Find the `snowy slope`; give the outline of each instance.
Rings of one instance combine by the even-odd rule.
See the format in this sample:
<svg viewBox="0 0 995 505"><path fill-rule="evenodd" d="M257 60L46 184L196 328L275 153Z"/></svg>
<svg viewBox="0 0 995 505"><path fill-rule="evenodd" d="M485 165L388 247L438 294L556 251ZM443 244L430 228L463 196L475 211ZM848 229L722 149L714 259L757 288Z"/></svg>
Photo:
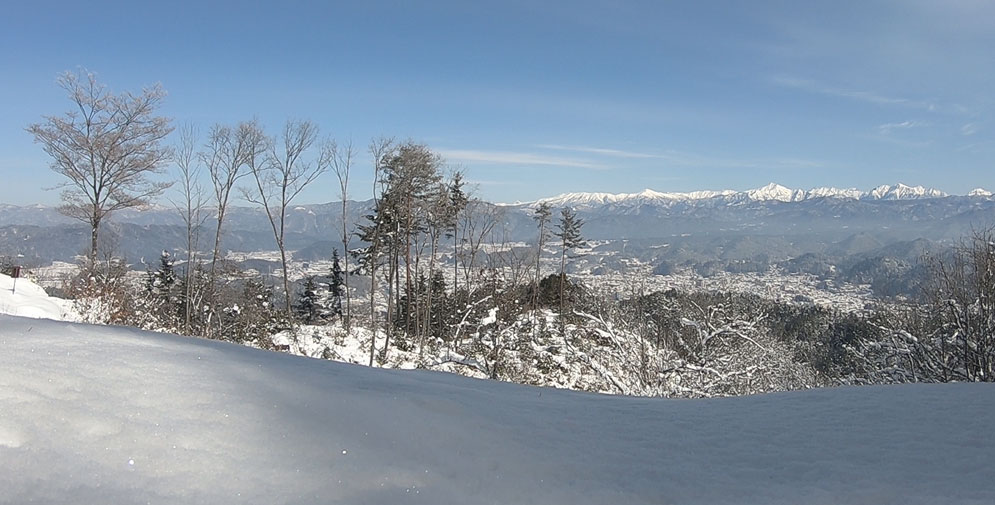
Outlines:
<svg viewBox="0 0 995 505"><path fill-rule="evenodd" d="M716 400L668 400L606 396L470 379L436 372L384 370L273 353L223 343L122 329L0 315L0 503L76 503L555 504L797 504L987 504L995 502L991 457L995 444L990 424L995 408L995 388L988 384L926 385L833 389Z"/></svg>
<svg viewBox="0 0 995 505"><path fill-rule="evenodd" d="M0 314L7 314L28 317L61 320L78 320L74 315L71 303L61 299L49 297L45 290L27 278L14 279L0 273Z"/></svg>

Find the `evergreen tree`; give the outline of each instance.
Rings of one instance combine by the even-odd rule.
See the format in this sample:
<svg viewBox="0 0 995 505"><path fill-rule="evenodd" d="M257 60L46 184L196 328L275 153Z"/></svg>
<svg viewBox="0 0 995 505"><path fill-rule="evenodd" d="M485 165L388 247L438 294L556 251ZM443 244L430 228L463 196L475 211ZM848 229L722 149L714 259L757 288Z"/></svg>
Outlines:
<svg viewBox="0 0 995 505"><path fill-rule="evenodd" d="M163 250L160 256L160 260L158 269L154 270L149 269L147 276L147 282L146 287L149 292L159 294L164 293L169 294L176 281L176 276L173 267L173 259L168 251Z"/></svg>
<svg viewBox="0 0 995 505"><path fill-rule="evenodd" d="M451 228L451 233L454 247L453 252L454 273L453 280L453 293L455 294L458 289L458 266L459 238L458 233L459 217L466 209L470 199L464 189L465 183L462 171L455 171L448 184L449 201L451 213L449 225Z"/></svg>
<svg viewBox="0 0 995 505"><path fill-rule="evenodd" d="M307 324L312 324L322 318L323 314L319 291L319 287L314 275L306 277L300 293L298 297L298 301L294 308L299 318Z"/></svg>
<svg viewBox="0 0 995 505"><path fill-rule="evenodd" d="M131 300L131 304L142 314L142 319L135 323L141 326L148 328L163 330L175 330L177 326L177 319L182 311L179 306L181 300L177 292L177 277L174 270L173 260L168 251L163 250L161 254L158 268L154 269L149 265L146 275L145 290L145 296Z"/></svg>
<svg viewBox="0 0 995 505"><path fill-rule="evenodd" d="M561 218L559 222L556 226L557 230L554 235L562 240L561 248L560 283L560 310L561 322L564 309L565 265L565 260L568 250L586 245L581 233L581 228L584 222L568 207L564 207L561 212Z"/></svg>
<svg viewBox="0 0 995 505"><path fill-rule="evenodd" d="M333 315L343 316L343 299L346 287L344 281L344 272L340 263L340 258L337 249L333 249L332 258L332 265L330 275L329 290L331 298L331 305L330 310Z"/></svg>

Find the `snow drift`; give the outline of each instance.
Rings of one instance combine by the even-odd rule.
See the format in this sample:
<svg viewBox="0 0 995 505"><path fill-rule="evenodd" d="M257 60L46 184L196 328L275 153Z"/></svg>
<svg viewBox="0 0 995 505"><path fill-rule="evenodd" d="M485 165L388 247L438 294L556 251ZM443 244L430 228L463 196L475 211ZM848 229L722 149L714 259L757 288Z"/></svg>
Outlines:
<svg viewBox="0 0 995 505"><path fill-rule="evenodd" d="M76 320L71 302L56 298L49 297L44 289L27 278L14 279L6 275L0 274L0 314L7 314L28 317L61 320Z"/></svg>
<svg viewBox="0 0 995 505"><path fill-rule="evenodd" d="M818 503L995 503L990 458L995 445L991 428L995 390L989 383L831 389L714 400L667 400L607 396L471 379L438 372L385 370L273 353L224 343L117 328L0 315L0 503L318 503L380 504L501 503L505 504Z"/></svg>

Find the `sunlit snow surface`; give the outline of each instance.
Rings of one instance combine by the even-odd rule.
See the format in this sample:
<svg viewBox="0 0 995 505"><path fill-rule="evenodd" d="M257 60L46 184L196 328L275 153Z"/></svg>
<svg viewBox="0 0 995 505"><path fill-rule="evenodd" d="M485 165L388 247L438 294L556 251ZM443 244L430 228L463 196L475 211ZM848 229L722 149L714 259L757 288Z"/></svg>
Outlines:
<svg viewBox="0 0 995 505"><path fill-rule="evenodd" d="M63 320L72 320L77 318L73 315L72 303L56 298L50 298L42 288L27 278L15 279L0 273L0 314L8 314L36 318L41 318Z"/></svg>
<svg viewBox="0 0 995 505"><path fill-rule="evenodd" d="M0 316L0 503L236 503L465 504L860 503L886 504L995 503L995 469L992 465L995 388L986 384L927 385L833 389L716 400L665 400L605 396L472 379L436 372L384 370L291 356L227 344L119 328Z"/></svg>

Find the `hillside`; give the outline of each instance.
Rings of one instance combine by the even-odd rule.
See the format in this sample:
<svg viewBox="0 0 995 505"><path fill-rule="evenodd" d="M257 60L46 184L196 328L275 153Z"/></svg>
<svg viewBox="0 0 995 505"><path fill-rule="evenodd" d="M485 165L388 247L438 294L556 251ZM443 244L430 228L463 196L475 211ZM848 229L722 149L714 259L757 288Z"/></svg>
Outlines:
<svg viewBox="0 0 995 505"><path fill-rule="evenodd" d="M291 356L217 342L115 328L0 315L0 503L384 503L531 503L544 504L773 503L980 504L995 501L988 462L995 444L989 425L995 404L995 389L986 383L829 389L714 400L667 400L598 395L472 379L438 372L385 370Z"/></svg>

